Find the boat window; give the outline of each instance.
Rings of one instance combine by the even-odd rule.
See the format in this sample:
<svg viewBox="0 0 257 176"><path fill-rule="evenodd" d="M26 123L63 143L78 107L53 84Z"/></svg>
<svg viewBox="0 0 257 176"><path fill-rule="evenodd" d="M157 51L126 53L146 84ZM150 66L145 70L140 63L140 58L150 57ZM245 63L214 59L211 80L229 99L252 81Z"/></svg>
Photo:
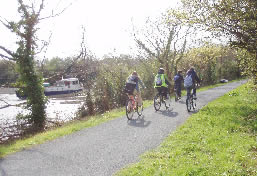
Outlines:
<svg viewBox="0 0 257 176"><path fill-rule="evenodd" d="M71 83L67 81L63 82L65 83L65 86L69 86L70 84Z"/></svg>
<svg viewBox="0 0 257 176"><path fill-rule="evenodd" d="M73 85L79 84L78 83L78 81L72 81Z"/></svg>

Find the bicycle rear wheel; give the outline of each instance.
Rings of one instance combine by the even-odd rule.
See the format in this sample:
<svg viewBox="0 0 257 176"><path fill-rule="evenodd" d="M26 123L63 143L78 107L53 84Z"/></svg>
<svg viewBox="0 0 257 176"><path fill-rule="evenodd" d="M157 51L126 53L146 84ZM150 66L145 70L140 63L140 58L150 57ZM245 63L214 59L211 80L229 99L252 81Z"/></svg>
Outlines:
<svg viewBox="0 0 257 176"><path fill-rule="evenodd" d="M192 105L192 107L195 111L196 107L196 100L192 98L192 103L191 101Z"/></svg>
<svg viewBox="0 0 257 176"><path fill-rule="evenodd" d="M141 106L138 106L138 103L137 106L137 112L139 116L141 116L143 111L143 101Z"/></svg>
<svg viewBox="0 0 257 176"><path fill-rule="evenodd" d="M187 112L188 111L189 113L192 109L192 100L191 95L190 97L186 99Z"/></svg>
<svg viewBox="0 0 257 176"><path fill-rule="evenodd" d="M129 99L128 101L127 99L126 108L126 115L128 120L131 120L134 114L133 103L131 99Z"/></svg>
<svg viewBox="0 0 257 176"><path fill-rule="evenodd" d="M157 94L154 98L154 107L156 111L160 110L161 104L161 98L160 94Z"/></svg>
<svg viewBox="0 0 257 176"><path fill-rule="evenodd" d="M177 89L174 89L175 95L175 101L178 101L179 97L178 96Z"/></svg>

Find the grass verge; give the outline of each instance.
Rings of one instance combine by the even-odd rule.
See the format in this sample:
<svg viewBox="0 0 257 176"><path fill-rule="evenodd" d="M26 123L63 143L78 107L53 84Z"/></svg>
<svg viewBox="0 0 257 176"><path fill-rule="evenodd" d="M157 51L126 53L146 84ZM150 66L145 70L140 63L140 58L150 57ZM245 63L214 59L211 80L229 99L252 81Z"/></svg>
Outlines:
<svg viewBox="0 0 257 176"><path fill-rule="evenodd" d="M182 175L230 175L257 175L257 144L256 140L257 120L257 94L250 89L249 84L245 84L210 103L197 113L191 116L184 125L183 125L168 137L164 141L157 149L146 153L141 156L141 160L137 163L131 165L115 174L119 176L134 175L150 176L157 175L169 175L173 176Z"/></svg>
<svg viewBox="0 0 257 176"><path fill-rule="evenodd" d="M89 117L88 117L84 120L80 120L68 123L61 127L54 129L41 133L27 137L23 139L20 139L8 144L0 144L0 158L12 153L23 150L23 149L28 148L34 145L41 144L47 141L49 141L65 135L67 135L80 130L84 128L87 128L92 127L113 119L124 116L125 115L125 111L124 107L119 109L115 109L109 112L103 113L105 114ZM222 85L225 85L223 84L217 84L215 85L209 86L201 88L197 91L201 91L205 90ZM154 103L153 102L152 100L145 100L144 102L144 106L145 108L150 106ZM183 91L182 94L185 95L185 91Z"/></svg>

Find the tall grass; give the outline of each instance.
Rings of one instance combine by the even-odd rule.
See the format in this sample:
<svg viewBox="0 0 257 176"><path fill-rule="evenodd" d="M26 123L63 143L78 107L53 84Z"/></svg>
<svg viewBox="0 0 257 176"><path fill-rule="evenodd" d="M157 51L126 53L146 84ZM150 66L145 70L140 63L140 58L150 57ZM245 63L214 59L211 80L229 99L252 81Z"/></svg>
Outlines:
<svg viewBox="0 0 257 176"><path fill-rule="evenodd" d="M142 155L140 162L131 165L117 173L117 175L140 175L144 176L163 175L175 176L186 175L196 175L194 176L205 175L207 176L212 175L257 175L257 144L256 140L257 120L256 116L257 112L257 94L249 88L249 84L239 87L207 105L198 113L191 116L184 125L183 125L168 137L165 140L158 148Z"/></svg>

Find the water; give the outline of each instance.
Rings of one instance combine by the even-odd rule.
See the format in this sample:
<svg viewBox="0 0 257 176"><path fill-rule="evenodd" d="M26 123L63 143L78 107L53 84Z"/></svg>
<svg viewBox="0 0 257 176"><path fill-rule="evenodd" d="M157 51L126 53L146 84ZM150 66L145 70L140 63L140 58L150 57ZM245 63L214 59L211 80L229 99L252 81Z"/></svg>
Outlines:
<svg viewBox="0 0 257 176"><path fill-rule="evenodd" d="M47 104L46 111L47 119L57 119L65 122L66 121L72 120L75 116L76 112L78 111L79 107L81 107L84 97L80 96L81 97L75 97L55 98L49 98L49 102ZM17 98L15 94L0 94L0 100L4 101L0 101L0 107L6 106L8 102L8 104L12 105L5 108L1 109L0 110L0 126L6 122L7 121L10 123L16 120L16 115L20 114L26 115L29 112L21 107L14 106L17 105L21 105L21 104L26 102L26 100L21 100Z"/></svg>

